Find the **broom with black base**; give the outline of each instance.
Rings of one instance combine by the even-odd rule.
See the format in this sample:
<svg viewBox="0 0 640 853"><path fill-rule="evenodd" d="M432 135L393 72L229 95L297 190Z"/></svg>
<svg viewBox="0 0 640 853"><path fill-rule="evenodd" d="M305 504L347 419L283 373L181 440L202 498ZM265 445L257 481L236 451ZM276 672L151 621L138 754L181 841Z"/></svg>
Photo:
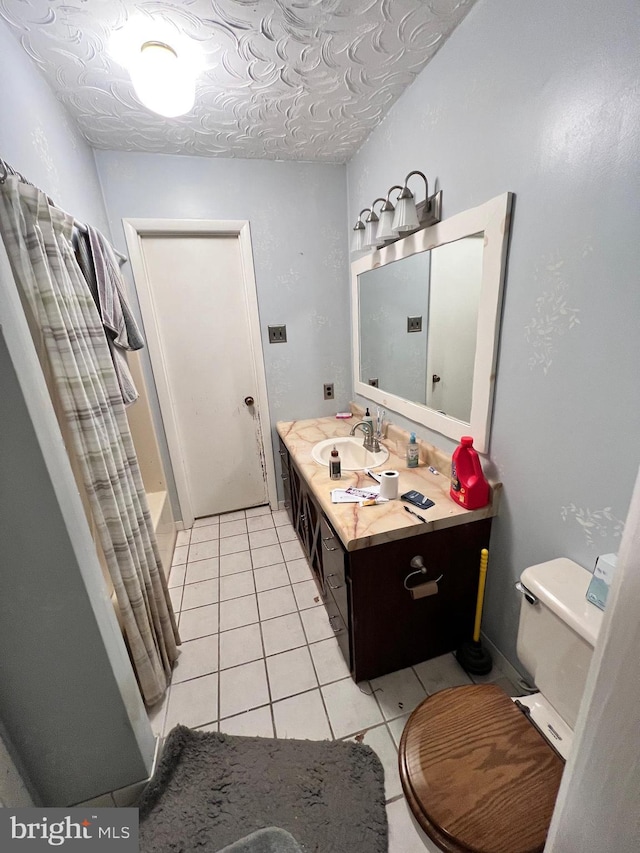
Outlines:
<svg viewBox="0 0 640 853"><path fill-rule="evenodd" d="M492 670L492 659L489 651L483 648L480 639L480 629L485 589L488 558L488 549L482 549L480 563L479 580L473 636L472 640L463 642L455 653L457 659L461 666L471 675L486 675Z"/></svg>

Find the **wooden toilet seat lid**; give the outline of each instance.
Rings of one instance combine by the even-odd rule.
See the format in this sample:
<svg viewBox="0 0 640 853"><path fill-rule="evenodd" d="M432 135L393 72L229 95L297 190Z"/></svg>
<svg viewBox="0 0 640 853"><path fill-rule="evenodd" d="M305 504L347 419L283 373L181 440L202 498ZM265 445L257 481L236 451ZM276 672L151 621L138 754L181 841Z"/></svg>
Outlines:
<svg viewBox="0 0 640 853"><path fill-rule="evenodd" d="M538 853L543 850L563 770L564 763L533 725L497 685L486 684L451 688L427 697L410 717L403 732L400 747L400 774L407 799L419 824L446 850L479 853Z"/></svg>

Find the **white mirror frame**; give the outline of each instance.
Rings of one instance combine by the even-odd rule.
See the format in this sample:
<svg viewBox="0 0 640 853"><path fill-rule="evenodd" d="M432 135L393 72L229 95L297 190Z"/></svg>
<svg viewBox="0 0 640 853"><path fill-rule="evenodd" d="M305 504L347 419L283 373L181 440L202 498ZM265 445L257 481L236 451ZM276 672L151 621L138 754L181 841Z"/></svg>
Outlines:
<svg viewBox="0 0 640 853"><path fill-rule="evenodd" d="M513 193L505 193L479 206L465 211L364 256L351 264L352 360L355 392L369 400L453 439L459 440L463 435L473 435L475 448L481 453L488 453L502 301ZM466 423L414 402L402 398L360 381L360 347L359 319L360 313L358 276L362 273L480 232L484 232L484 245L475 355L470 422Z"/></svg>

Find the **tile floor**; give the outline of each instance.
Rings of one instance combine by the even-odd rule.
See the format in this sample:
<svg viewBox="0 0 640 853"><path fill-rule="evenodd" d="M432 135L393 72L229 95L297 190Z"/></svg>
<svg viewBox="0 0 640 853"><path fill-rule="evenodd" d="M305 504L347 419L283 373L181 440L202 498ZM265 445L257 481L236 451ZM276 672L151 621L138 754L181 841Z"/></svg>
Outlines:
<svg viewBox="0 0 640 853"><path fill-rule="evenodd" d="M389 853L437 853L437 849L417 828L404 801L397 766L397 748L407 716L428 693L470 681L451 654L357 685L351 680L297 537L284 510L273 512L267 506L197 520L192 530L179 532L169 585L183 643L167 698L150 715L155 734L164 735L178 722L199 729L251 736L362 740L376 751L384 767L390 834Z"/></svg>

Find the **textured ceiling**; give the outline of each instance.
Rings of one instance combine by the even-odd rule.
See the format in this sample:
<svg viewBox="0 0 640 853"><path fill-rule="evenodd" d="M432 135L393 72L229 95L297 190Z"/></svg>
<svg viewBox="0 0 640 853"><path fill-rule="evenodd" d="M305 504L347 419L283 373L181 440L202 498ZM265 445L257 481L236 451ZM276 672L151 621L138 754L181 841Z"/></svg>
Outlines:
<svg viewBox="0 0 640 853"><path fill-rule="evenodd" d="M183 0L179 2L111 0L0 0L0 16L6 21L32 59L37 63L91 145L98 148L213 156L346 162L474 4L475 0ZM202 46L206 68L199 78L196 105L188 115L172 119L161 118L143 107L136 98L126 71L107 52L110 36L135 14L163 18Z"/></svg>

